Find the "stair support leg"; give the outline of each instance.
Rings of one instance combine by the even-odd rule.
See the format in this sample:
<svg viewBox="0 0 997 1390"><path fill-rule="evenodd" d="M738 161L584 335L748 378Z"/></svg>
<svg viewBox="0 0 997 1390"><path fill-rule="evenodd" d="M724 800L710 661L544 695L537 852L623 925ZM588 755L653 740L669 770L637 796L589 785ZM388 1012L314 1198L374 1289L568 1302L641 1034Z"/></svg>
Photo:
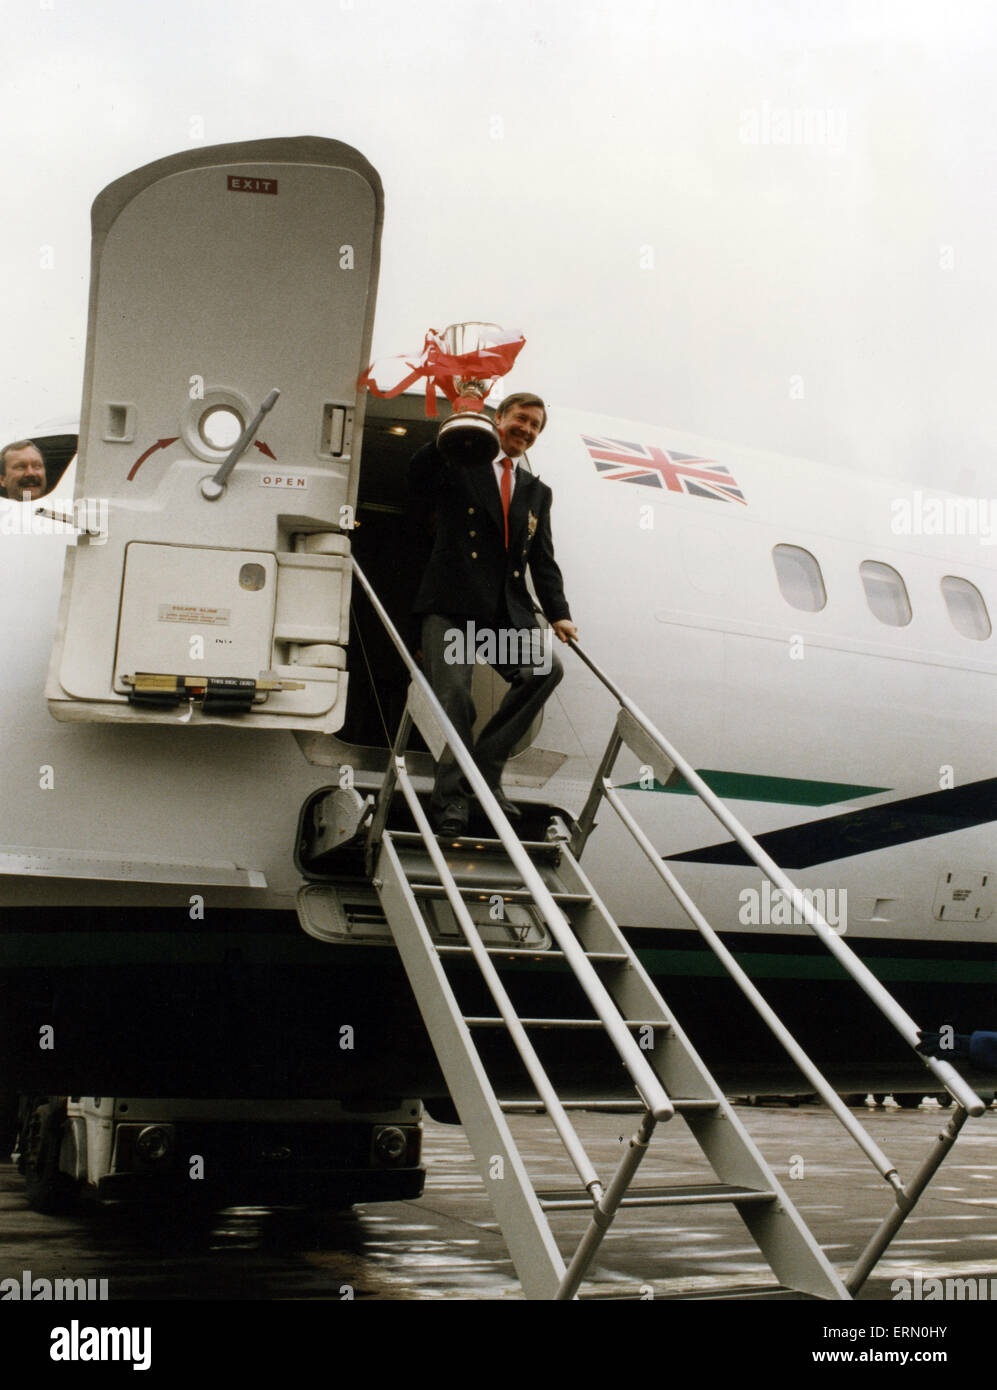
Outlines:
<svg viewBox="0 0 997 1390"><path fill-rule="evenodd" d="M853 1297L863 1285L921 1196L957 1139L959 1133L968 1116L967 1110L958 1105L954 1110L945 1129L938 1134L935 1145L910 1183L896 1192L896 1205L884 1220L862 1253L846 1282L846 1287Z"/></svg>
<svg viewBox="0 0 997 1390"><path fill-rule="evenodd" d="M557 1294L558 1301L573 1299L603 1238L614 1220L620 1202L627 1192L639 1166L646 1154L657 1123L652 1114L646 1112L636 1134L631 1137L627 1150L603 1197L594 1207L591 1222L576 1250Z"/></svg>

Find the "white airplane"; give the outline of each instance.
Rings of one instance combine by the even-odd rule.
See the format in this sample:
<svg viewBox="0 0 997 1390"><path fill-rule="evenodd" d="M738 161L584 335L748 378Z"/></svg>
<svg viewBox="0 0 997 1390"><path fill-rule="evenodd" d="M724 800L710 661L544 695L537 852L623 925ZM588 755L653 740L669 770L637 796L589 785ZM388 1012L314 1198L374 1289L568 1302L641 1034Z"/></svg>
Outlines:
<svg viewBox="0 0 997 1390"><path fill-rule="evenodd" d="M369 359L381 216L380 181L361 155L336 142L300 138L188 151L126 175L97 198L79 459L71 422L32 435L47 458L49 491L38 503L0 503L8 708L4 745L2 981L7 1093L54 1096L325 1097L399 1125L416 1095L436 1104L446 1091L363 863L349 844L338 791L377 792L410 677L350 572L351 553L403 630L414 585L405 515L406 460L435 430L419 396L365 402L356 381ZM554 543L584 648L691 763L924 1028L971 1032L997 1019L993 823L997 816L997 760L993 751L997 577L985 509L927 490L695 438L670 427L554 407L529 464L554 488ZM612 778L653 844L840 1091L921 1094L939 1089L678 775L664 781L627 751ZM808 1090L606 808L584 851L588 875L728 1092ZM575 654L563 652L567 675L505 779L532 832L582 812L618 706ZM482 666L475 699L485 719L502 684ZM432 763L424 752L411 760L427 791Z"/></svg>

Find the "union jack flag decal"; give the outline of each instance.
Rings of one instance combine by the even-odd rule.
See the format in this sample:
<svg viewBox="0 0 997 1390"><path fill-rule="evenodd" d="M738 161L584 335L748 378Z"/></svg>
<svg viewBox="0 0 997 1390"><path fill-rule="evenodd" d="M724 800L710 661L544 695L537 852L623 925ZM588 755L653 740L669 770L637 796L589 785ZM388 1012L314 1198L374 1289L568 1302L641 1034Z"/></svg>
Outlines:
<svg viewBox="0 0 997 1390"><path fill-rule="evenodd" d="M608 481L625 481L722 501L731 501L747 505L745 498L728 468L713 461L671 450L616 439L581 436L596 467Z"/></svg>

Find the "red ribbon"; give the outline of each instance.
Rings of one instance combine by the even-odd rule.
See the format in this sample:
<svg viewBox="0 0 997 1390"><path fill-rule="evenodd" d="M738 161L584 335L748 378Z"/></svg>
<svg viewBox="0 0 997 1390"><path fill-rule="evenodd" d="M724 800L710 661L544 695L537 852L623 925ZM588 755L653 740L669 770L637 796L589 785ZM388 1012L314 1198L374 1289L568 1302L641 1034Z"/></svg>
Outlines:
<svg viewBox="0 0 997 1390"><path fill-rule="evenodd" d="M397 397L421 377L426 377L426 414L431 418L437 415L435 388L439 388L452 404L457 401L458 395L454 382L459 378L484 379L496 379L508 373L525 342L524 338L458 355L448 354L441 349L435 335L430 333L426 336L422 360L397 386L385 391L378 388L372 378L374 364L360 377L358 385L369 389L371 393L383 399Z"/></svg>

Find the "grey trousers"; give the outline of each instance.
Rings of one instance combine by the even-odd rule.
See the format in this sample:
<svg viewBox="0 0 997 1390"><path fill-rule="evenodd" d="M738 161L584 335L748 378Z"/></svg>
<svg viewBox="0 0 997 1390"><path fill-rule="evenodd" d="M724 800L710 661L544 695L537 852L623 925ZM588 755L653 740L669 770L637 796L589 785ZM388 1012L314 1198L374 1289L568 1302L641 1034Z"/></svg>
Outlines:
<svg viewBox="0 0 997 1390"><path fill-rule="evenodd" d="M476 713L471 696L471 685L475 662L474 653L464 650L453 634L465 632L467 620L436 614L425 615L422 628L423 670L443 708L491 788L499 788L502 771L511 750L529 729L540 709L563 677L563 665L548 648L550 670L543 672L540 664L504 663L498 659L488 662L510 686L497 710L473 744L473 729ZM448 749L438 765L431 805L437 811L458 798L470 798L471 790ZM495 640L498 653L503 653L502 642Z"/></svg>

